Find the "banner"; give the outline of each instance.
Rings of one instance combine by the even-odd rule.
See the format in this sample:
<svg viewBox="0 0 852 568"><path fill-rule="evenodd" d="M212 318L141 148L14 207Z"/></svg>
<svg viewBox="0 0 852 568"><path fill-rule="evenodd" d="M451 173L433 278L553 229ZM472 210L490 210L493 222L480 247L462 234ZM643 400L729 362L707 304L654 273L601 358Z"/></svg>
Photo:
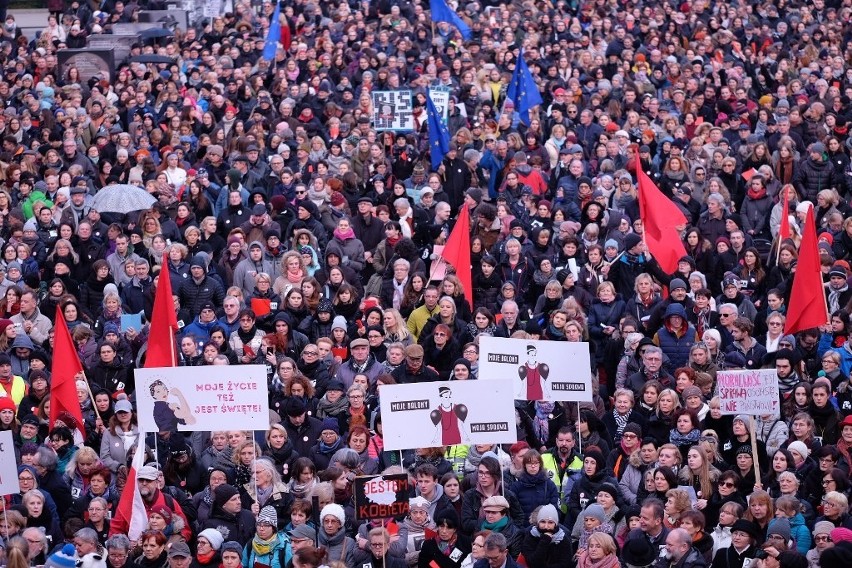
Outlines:
<svg viewBox="0 0 852 568"><path fill-rule="evenodd" d="M139 429L148 432L171 431L207 431L228 429L251 430L268 430L269 423L267 375L265 365L241 365L237 367L212 365L200 367L171 367L135 369Z"/></svg>
<svg viewBox="0 0 852 568"><path fill-rule="evenodd" d="M722 371L717 372L717 386L721 412L724 416L741 414L759 416L771 415L780 417L780 399L777 374L776 369L766 369Z"/></svg>
<svg viewBox="0 0 852 568"><path fill-rule="evenodd" d="M382 386L381 407L385 450L393 450L466 444L515 443L517 438L514 404L510 381L491 381L486 390L480 381L454 381Z"/></svg>
<svg viewBox="0 0 852 568"><path fill-rule="evenodd" d="M373 99L373 114L372 121L374 129L378 131L388 130L397 131L414 131L415 125L413 111L413 100L411 91L376 91L372 93Z"/></svg>
<svg viewBox="0 0 852 568"><path fill-rule="evenodd" d="M355 503L355 519L360 521L392 517L401 517L407 515L409 511L409 495L411 488L409 484L409 478L407 474L395 474L391 475L381 475L356 477L353 484L353 491Z"/></svg>
<svg viewBox="0 0 852 568"><path fill-rule="evenodd" d="M586 342L542 341L481 336L480 341L479 380L511 380L513 398L523 400L536 400L592 402L592 381L589 346Z"/></svg>
<svg viewBox="0 0 852 568"><path fill-rule="evenodd" d="M11 431L2 431L0 434L0 495L4 496L20 493L14 439Z"/></svg>
<svg viewBox="0 0 852 568"><path fill-rule="evenodd" d="M443 124L447 126L448 118L450 89L446 87L429 87L429 95L433 102L442 119Z"/></svg>

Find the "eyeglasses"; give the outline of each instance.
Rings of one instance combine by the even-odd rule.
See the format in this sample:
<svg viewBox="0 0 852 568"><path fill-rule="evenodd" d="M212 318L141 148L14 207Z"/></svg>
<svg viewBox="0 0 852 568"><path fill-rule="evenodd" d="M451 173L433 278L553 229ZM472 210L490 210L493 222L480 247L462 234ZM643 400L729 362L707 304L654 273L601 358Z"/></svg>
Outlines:
<svg viewBox="0 0 852 568"><path fill-rule="evenodd" d="M814 538L815 542L833 542L832 538L828 535L816 535Z"/></svg>
<svg viewBox="0 0 852 568"><path fill-rule="evenodd" d="M384 547L384 543L370 543L370 547L374 549L381 549Z"/></svg>
<svg viewBox="0 0 852 568"><path fill-rule="evenodd" d="M720 313L720 318L725 318L733 316L735 314L729 313Z"/></svg>
<svg viewBox="0 0 852 568"><path fill-rule="evenodd" d="M320 354L316 351L304 351L303 354L305 356L317 356Z"/></svg>
<svg viewBox="0 0 852 568"><path fill-rule="evenodd" d="M443 332L436 332L432 335L436 336L445 337L447 334Z"/></svg>
<svg viewBox="0 0 852 568"><path fill-rule="evenodd" d="M823 479L822 481L822 485L825 486L830 485L828 484L833 483L836 481L832 479Z"/></svg>
<svg viewBox="0 0 852 568"><path fill-rule="evenodd" d="M734 488L735 486L736 485L732 482L728 481L721 481L717 484L721 487L730 488Z"/></svg>

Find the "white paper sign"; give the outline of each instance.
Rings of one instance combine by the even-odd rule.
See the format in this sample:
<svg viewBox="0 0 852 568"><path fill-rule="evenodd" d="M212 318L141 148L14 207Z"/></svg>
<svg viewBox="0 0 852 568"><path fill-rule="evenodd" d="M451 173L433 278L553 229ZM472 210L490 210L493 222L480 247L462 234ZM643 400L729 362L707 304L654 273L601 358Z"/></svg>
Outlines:
<svg viewBox="0 0 852 568"><path fill-rule="evenodd" d="M395 131L412 131L415 127L413 111L413 100L411 91L376 91L372 93L373 99L373 128L378 131L390 130Z"/></svg>
<svg viewBox="0 0 852 568"><path fill-rule="evenodd" d="M535 400L593 402L592 379L588 342L542 341L481 336L480 341L479 380L511 380L514 399Z"/></svg>
<svg viewBox="0 0 852 568"><path fill-rule="evenodd" d="M448 120L449 104L450 90L445 87L430 87L429 91L429 95L442 118L443 123L446 125Z"/></svg>
<svg viewBox="0 0 852 568"><path fill-rule="evenodd" d="M722 371L717 372L717 388L723 415L732 415L741 414L758 416L771 415L780 416L780 405L777 372L773 369Z"/></svg>
<svg viewBox="0 0 852 568"><path fill-rule="evenodd" d="M13 436L11 431L2 431L0 434L0 495L5 496L7 495L20 493L20 487L18 481L18 476L14 442Z"/></svg>
<svg viewBox="0 0 852 568"><path fill-rule="evenodd" d="M486 389L481 381L465 381L435 382L382 386L381 410L385 450L394 450L464 444L510 444L517 441L515 413L510 381L489 381Z"/></svg>
<svg viewBox="0 0 852 568"><path fill-rule="evenodd" d="M227 429L254 430L266 430L269 426L269 413L266 365L244 365L236 366L214 366L136 369L136 392L140 430L148 432L170 431L207 431Z"/></svg>

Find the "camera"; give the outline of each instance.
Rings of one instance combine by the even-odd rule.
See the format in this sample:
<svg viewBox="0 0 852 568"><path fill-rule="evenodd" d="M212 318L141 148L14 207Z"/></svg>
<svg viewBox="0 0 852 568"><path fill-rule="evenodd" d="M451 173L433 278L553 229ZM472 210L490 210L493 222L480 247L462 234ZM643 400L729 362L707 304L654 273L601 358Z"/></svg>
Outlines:
<svg viewBox="0 0 852 568"><path fill-rule="evenodd" d="M756 552L754 556L755 559L761 559L759 560L765 559L769 557L769 554L764 550L761 549L757 551Z"/></svg>

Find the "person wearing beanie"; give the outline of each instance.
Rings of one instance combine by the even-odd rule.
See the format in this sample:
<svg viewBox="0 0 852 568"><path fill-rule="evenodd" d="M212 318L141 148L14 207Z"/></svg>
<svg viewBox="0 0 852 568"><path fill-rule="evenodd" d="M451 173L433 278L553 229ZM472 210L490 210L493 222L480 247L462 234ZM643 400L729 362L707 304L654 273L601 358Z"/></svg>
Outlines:
<svg viewBox="0 0 852 568"><path fill-rule="evenodd" d="M223 544L220 551L222 560L222 565L231 568L243 568L242 563L243 545L236 541L228 541Z"/></svg>
<svg viewBox="0 0 852 568"><path fill-rule="evenodd" d="M76 551L74 545L71 543L67 543L63 547L52 554L48 557L44 565L44 568L75 568L76 564Z"/></svg>
<svg viewBox="0 0 852 568"><path fill-rule="evenodd" d="M420 547L416 546L416 541L423 540L426 536L427 532L432 532L436 530L436 525L429 513L430 507L430 502L422 496L418 496L409 500L409 515L407 515L400 525L400 531L405 531L408 536L408 541L405 553L405 558L408 565L411 566L418 564L419 550Z"/></svg>
<svg viewBox="0 0 852 568"><path fill-rule="evenodd" d="M570 518L579 519L583 510L589 503L595 503L598 494L603 483L607 483L618 488L618 480L609 473L606 466L606 459L601 451L595 446L588 446L584 444L583 467L577 480L571 488L571 492L567 501Z"/></svg>
<svg viewBox="0 0 852 568"><path fill-rule="evenodd" d="M206 567L217 568L221 565L221 548L224 542L223 534L218 530L214 528L208 528L199 532L196 541L196 553L192 564L192 568Z"/></svg>
<svg viewBox="0 0 852 568"><path fill-rule="evenodd" d="M547 504L539 508L534 524L525 531L521 549L524 557L530 566L553 568L565 565L565 559L571 557L571 536L566 528L559 524L559 514L557 508L551 504Z"/></svg>
<svg viewBox="0 0 852 568"><path fill-rule="evenodd" d="M346 566L353 566L355 553L357 546L354 540L346 535L346 519L343 507L334 502L323 507L320 513L320 526L318 532L318 538L319 546L327 548L329 561L342 561Z"/></svg>
<svg viewBox="0 0 852 568"><path fill-rule="evenodd" d="M283 568L291 562L292 552L285 534L278 532L278 515L275 507L267 506L260 509L256 519L254 536L246 547L243 557L245 566L250 567L261 565L277 568Z"/></svg>
<svg viewBox="0 0 852 568"><path fill-rule="evenodd" d="M180 301L181 308L187 310L194 320L200 313L202 306L210 301L215 306L221 306L225 297L225 291L220 281L208 275L206 258L202 251L192 257L190 264L190 278L185 279L176 293Z"/></svg>
<svg viewBox="0 0 852 568"><path fill-rule="evenodd" d="M434 519L436 527L434 536L423 543L418 559L418 566L429 566L433 568L460 568L463 563L472 550L470 539L464 535L460 534L460 520L454 508L451 507L438 511Z"/></svg>
<svg viewBox="0 0 852 568"><path fill-rule="evenodd" d="M831 533L835 528L834 524L828 521L823 520L815 523L812 534L815 547L805 554L810 566L818 566L822 553L835 545L832 540Z"/></svg>
<svg viewBox="0 0 852 568"><path fill-rule="evenodd" d="M597 503L591 503L580 513L575 524L571 535L579 537L578 548L583 549L587 548L588 539L593 533L604 532L610 535L614 533L614 527L611 521L607 520L607 516L602 506Z"/></svg>
<svg viewBox="0 0 852 568"><path fill-rule="evenodd" d="M199 534L203 534L208 530L218 532L223 540L238 541L242 546L250 541L254 533L254 516L248 508L244 508L240 493L237 488L227 483L223 483L215 488L212 492L213 502L209 517L199 522L200 527L206 530ZM210 544L216 544L212 539ZM219 474L225 473L219 470Z"/></svg>

